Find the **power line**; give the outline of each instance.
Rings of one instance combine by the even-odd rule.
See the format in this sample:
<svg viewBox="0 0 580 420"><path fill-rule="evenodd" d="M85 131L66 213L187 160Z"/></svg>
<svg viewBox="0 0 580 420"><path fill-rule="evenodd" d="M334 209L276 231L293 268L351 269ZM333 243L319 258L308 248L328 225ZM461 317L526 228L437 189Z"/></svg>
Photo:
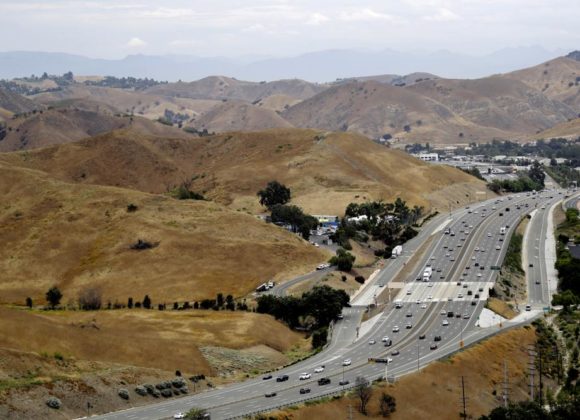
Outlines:
<svg viewBox="0 0 580 420"><path fill-rule="evenodd" d="M530 362L529 360L528 364L530 379L530 397L531 401L534 401L534 391L535 383L534 379L535 371L535 350L533 345L531 345L528 349L528 353L530 357Z"/></svg>
<svg viewBox="0 0 580 420"><path fill-rule="evenodd" d="M509 385L508 372L507 361L504 360L504 376L503 389L503 393L504 407L507 408L509 403Z"/></svg>
<svg viewBox="0 0 580 420"><path fill-rule="evenodd" d="M467 411L468 397L466 396L465 389L465 383L464 376L461 376L461 397L459 402L462 411L460 413L460 417L464 419L467 419Z"/></svg>

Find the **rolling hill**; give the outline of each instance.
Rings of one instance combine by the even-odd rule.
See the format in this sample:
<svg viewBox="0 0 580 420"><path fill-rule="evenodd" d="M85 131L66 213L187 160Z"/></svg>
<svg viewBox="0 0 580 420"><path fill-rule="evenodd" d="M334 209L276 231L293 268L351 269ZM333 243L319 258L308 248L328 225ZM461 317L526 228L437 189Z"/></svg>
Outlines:
<svg viewBox="0 0 580 420"><path fill-rule="evenodd" d="M153 193L163 193L184 181L191 180L191 188L209 198L230 208L253 212L261 211L255 193L274 178L290 186L293 196L292 202L315 214L343 214L347 203L369 199L393 200L398 196L414 204L430 207L448 208L448 201L454 206L465 202L466 194L475 190L486 190L482 182L451 167L426 164L402 152L389 149L374 143L362 136L350 133L328 133L312 130L290 129L279 129L259 132L235 132L201 138L185 139L147 136L133 130L122 130L87 139L71 144L64 144L26 152L0 155L0 162L45 171L65 182L118 186Z"/></svg>
<svg viewBox="0 0 580 420"><path fill-rule="evenodd" d="M7 119L15 114L30 112L34 110L38 110L43 108L42 106L23 96L0 88L0 119Z"/></svg>
<svg viewBox="0 0 580 420"><path fill-rule="evenodd" d="M32 149L52 145L72 142L120 128L131 127L138 132L158 135L188 138L192 136L176 128L170 127L144 118L115 115L106 112L102 112L98 105L94 105L100 111L94 111L73 107L55 108L21 115L8 121L7 126L6 137L0 140L0 152Z"/></svg>
<svg viewBox="0 0 580 420"><path fill-rule="evenodd" d="M24 302L25 297L30 296L36 301L43 301L46 290L56 283L66 295L73 298L87 284L100 286L106 299L124 301L130 296L150 295L153 300L172 302L214 297L219 292L236 296L245 295L263 281L309 271L318 263L327 259L327 255L291 233L263 222L250 215L229 210L218 204L204 201L181 201L160 195L153 195L126 189L65 183L40 172L0 162L0 193L4 199L0 213L0 234L4 245L0 251L0 302ZM131 249L138 239L149 241L155 248L140 251ZM127 212L127 206L131 203L139 207L136 212ZM134 165L144 165L138 159Z"/></svg>

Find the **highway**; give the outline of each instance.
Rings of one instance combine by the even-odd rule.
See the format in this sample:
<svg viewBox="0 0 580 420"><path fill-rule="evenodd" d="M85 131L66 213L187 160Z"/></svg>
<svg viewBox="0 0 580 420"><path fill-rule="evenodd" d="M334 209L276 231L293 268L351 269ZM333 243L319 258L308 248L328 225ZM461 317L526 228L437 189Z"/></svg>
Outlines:
<svg viewBox="0 0 580 420"><path fill-rule="evenodd" d="M168 418L178 411L184 412L194 406L208 409L213 419L227 419L271 409L334 392L353 385L357 376L375 379L385 375L385 369L388 365L388 376L398 377L418 369L432 361L450 354L467 345L497 332L498 328L480 328L475 325L499 271L491 268L501 265L512 233L521 219L528 213L545 205L547 209L564 197L559 191L527 196L523 194L490 200L435 218L421 232L418 236L406 244L403 256L392 261L365 286L374 294L382 292L422 244L428 244L421 261L406 280L396 299L402 301L400 310L390 303L369 331L357 338L358 330L370 292L366 289L352 300L352 307L344 309L344 318L335 323L330 344L324 351L304 361L273 373L273 378L265 380L259 377L214 390L95 417L101 419L157 419ZM530 240L541 237L546 223L535 222L530 224ZM423 270L429 264L433 269L433 276L429 282L421 281ZM540 275L540 288L529 296L545 298L542 286L546 279ZM392 358L391 364L369 363L369 358ZM330 378L331 384L318 386L317 380L322 376ZM302 381L297 378L302 373L312 373L311 379ZM276 377L283 374L290 376L286 382L276 382ZM393 343L385 348L382 340L386 335ZM325 365L324 373L315 373L313 369ZM300 394L300 388L310 388L309 394ZM345 387L338 384L343 378L350 382ZM276 396L268 398L264 395L276 391ZM505 235L500 233L500 227L507 227ZM350 364L343 366L344 359L350 359ZM534 247L529 247L532 258ZM437 335L441 340L435 341Z"/></svg>

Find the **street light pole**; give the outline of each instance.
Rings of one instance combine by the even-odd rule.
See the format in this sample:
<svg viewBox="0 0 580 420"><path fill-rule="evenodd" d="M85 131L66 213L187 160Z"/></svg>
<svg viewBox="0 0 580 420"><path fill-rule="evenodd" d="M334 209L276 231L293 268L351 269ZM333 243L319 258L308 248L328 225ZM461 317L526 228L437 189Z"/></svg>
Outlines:
<svg viewBox="0 0 580 420"><path fill-rule="evenodd" d="M419 341L417 341L417 371L419 371L420 367L420 352Z"/></svg>

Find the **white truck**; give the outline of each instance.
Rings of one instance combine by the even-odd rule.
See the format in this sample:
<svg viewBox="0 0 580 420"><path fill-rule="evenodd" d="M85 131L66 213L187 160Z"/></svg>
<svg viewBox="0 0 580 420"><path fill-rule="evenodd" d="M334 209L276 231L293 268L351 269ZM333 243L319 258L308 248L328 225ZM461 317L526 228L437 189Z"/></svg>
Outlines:
<svg viewBox="0 0 580 420"><path fill-rule="evenodd" d="M432 275L432 267L426 267L423 273L423 280L424 282L428 282L430 279Z"/></svg>
<svg viewBox="0 0 580 420"><path fill-rule="evenodd" d="M402 245L396 245L392 250L392 254L391 258L395 259L396 258L401 255L403 250Z"/></svg>
<svg viewBox="0 0 580 420"><path fill-rule="evenodd" d="M505 235L506 231L506 227L502 227L504 226L500 227L500 233L501 235Z"/></svg>

